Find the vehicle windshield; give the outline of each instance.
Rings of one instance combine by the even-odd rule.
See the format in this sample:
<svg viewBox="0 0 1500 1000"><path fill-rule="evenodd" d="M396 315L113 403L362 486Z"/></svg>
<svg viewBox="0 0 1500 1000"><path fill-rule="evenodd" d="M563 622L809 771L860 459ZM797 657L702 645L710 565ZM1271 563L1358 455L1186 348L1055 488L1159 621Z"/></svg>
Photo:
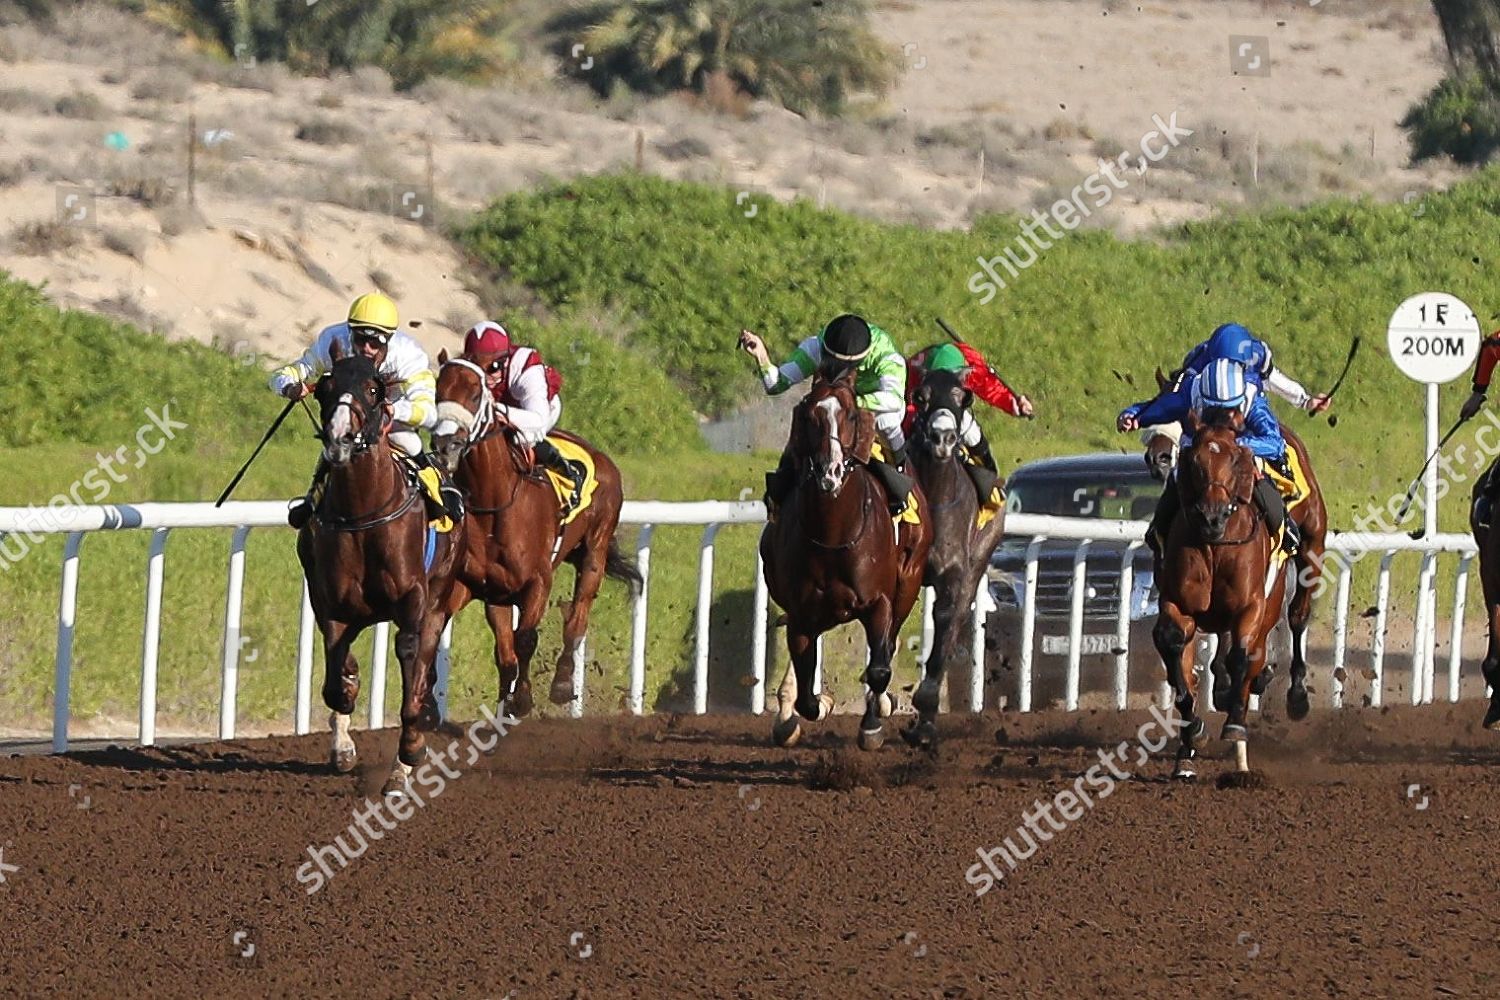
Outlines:
<svg viewBox="0 0 1500 1000"><path fill-rule="evenodd" d="M1150 520L1161 492L1161 486L1144 473L1138 477L1123 476L1113 481L1100 481L1100 476L1060 475L1042 475L1013 478L1008 486L1007 512L1127 520Z"/></svg>

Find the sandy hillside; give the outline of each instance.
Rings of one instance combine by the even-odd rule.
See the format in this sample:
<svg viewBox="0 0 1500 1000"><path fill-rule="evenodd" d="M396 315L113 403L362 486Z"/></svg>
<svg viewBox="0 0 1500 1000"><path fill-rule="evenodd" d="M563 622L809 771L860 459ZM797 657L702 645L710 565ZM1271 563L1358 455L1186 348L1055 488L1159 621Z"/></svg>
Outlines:
<svg viewBox="0 0 1500 1000"><path fill-rule="evenodd" d="M712 113L679 99L599 103L576 89L547 83L484 91L442 82L399 96L377 70L332 80L291 78L280 67L214 64L124 15L84 5L45 34L27 26L0 29L0 267L47 286L58 301L124 316L168 335L215 343L255 361L291 355L357 292L379 285L397 296L420 337L436 349L479 316L476 297L464 288L462 262L434 227L503 194L552 178L629 167L735 187L756 197L805 198L873 216L941 227L963 227L980 211L1027 211L1075 187L1105 158L1137 147L1154 114L1171 115L1197 134L1101 213L1102 224L1128 233L1245 204L1299 202L1337 192L1368 192L1391 199L1444 182L1456 171L1406 169L1396 118L1441 75L1439 32L1425 4L1325 0L1315 9L1288 3L1167 0L1143 4L1057 0L925 0L880 5L878 28L910 58L910 68L889 100L844 122L820 124L762 105L742 119ZM1231 75L1228 37L1235 33L1269 38L1270 76ZM195 204L188 205L188 121L195 123ZM59 213L69 193L91 199L86 209Z"/></svg>

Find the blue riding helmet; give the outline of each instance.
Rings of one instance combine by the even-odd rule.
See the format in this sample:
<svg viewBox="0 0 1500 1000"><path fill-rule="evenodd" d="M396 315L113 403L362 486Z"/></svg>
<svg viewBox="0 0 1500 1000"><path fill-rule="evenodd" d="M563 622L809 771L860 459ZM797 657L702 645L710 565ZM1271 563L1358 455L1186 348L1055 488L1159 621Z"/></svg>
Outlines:
<svg viewBox="0 0 1500 1000"><path fill-rule="evenodd" d="M1192 392L1192 404L1195 411L1211 408L1240 409L1243 413L1248 409L1249 397L1245 368L1241 363L1227 359L1219 359L1210 363L1194 382Z"/></svg>

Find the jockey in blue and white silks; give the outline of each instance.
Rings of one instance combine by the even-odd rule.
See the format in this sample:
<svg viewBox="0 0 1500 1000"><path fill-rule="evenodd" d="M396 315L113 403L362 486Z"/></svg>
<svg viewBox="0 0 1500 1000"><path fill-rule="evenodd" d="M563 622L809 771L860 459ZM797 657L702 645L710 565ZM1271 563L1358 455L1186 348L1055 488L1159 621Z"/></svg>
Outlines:
<svg viewBox="0 0 1500 1000"><path fill-rule="evenodd" d="M1185 358L1181 367L1182 371L1202 372L1212 361L1223 359L1236 361L1244 365L1248 382L1259 392L1269 392L1284 399L1297 408L1316 413L1326 410L1331 404L1326 394L1312 395L1297 381L1275 366L1269 346L1241 324L1229 323L1217 327L1209 338L1192 349Z"/></svg>
<svg viewBox="0 0 1500 1000"><path fill-rule="evenodd" d="M1274 481L1263 474L1264 464L1273 462L1288 482L1292 478L1286 463L1286 444L1279 423L1242 363L1221 358L1207 364L1201 373L1187 371L1172 388L1154 400L1132 406L1121 413L1117 425L1121 431L1134 429L1139 423L1152 424L1182 421L1185 426L1181 448L1191 447L1192 435L1186 428L1186 417L1191 413L1200 417L1206 411L1216 409L1238 409L1245 419L1238 441L1251 451L1262 474L1257 477L1253 496L1274 537L1285 525L1283 548L1294 553L1300 541L1295 523L1287 516L1286 502ZM1180 506L1175 474L1168 479L1147 538L1158 553Z"/></svg>

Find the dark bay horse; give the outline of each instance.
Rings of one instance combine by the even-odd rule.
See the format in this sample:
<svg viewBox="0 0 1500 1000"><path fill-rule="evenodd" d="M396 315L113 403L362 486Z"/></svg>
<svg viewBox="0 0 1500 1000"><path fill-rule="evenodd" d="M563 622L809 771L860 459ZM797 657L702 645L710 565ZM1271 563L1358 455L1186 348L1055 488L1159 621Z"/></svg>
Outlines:
<svg viewBox="0 0 1500 1000"><path fill-rule="evenodd" d="M576 568L572 601L564 612L562 644L548 698L556 705L574 700L573 661L585 638L591 608L606 575L639 588L643 579L631 560L620 553L614 539L624 499L620 471L609 457L572 435L564 435L590 452L597 484L588 507L563 526L560 502L549 480L528 475L530 461L513 442L514 429L506 422L485 382L484 369L465 356L450 359L445 351L441 353L437 390L439 422L432 439L436 461L452 473L469 502L470 544L447 605L448 614L455 614L475 598L485 601L486 617L495 637L495 657L502 708L520 717L532 710L530 664L537 647L537 631L551 593L556 568L565 561ZM519 611L519 622L513 622L512 608Z"/></svg>
<svg viewBox="0 0 1500 1000"><path fill-rule="evenodd" d="M358 666L350 647L363 630L381 621L393 621L397 629L395 647L402 675L401 730L398 754L384 794L404 794L411 770L424 760L424 737L417 725L431 720L424 715L439 637L448 617L441 612L453 591L455 567L464 555L465 539L461 523L445 534L430 531L421 493L386 440L389 422L385 407L392 390L371 360L359 355L342 356L335 346L333 370L319 381L315 394L320 407L323 454L329 468L319 508L298 534L297 552L308 583L311 604L325 643L324 701L331 710L332 764L341 773L354 769L357 750L348 729L359 689Z"/></svg>
<svg viewBox="0 0 1500 1000"><path fill-rule="evenodd" d="M959 437L964 417L969 414L973 396L955 373L944 371L929 372L915 393L916 417L912 432L910 454L916 476L929 505L933 540L927 559L923 585L934 587L934 638L922 679L913 700L920 719L904 735L913 745L930 746L936 741L936 719L945 669L961 655L972 632L975 592L985 574L990 557L1004 533L1003 508L981 529L977 523L982 501L959 453Z"/></svg>
<svg viewBox="0 0 1500 1000"><path fill-rule="evenodd" d="M1229 636L1224 662L1228 680L1225 724L1220 738L1235 743L1239 771L1248 771L1246 713L1255 682L1265 666L1268 636L1278 619L1287 581L1271 535L1252 497L1257 471L1251 453L1237 442L1244 418L1237 410L1214 410L1202 426L1191 416L1188 424L1196 440L1182 452L1178 479L1183 510L1174 520L1159 563L1160 614L1152 636L1165 665L1183 727L1174 777L1192 777L1191 761L1206 742L1205 723L1196 713L1196 677L1193 667L1193 644L1199 629Z"/></svg>
<svg viewBox="0 0 1500 1000"><path fill-rule="evenodd" d="M930 510L919 486L913 489L918 524L891 518L883 485L865 464L877 437L872 414L857 409L852 370L830 381L820 375L793 412L790 449L799 476L777 519L768 525L759 542L770 597L785 611L790 667L779 690L779 710L772 737L779 746L792 746L800 739L801 727L794 713L812 721L824 719L833 708L831 694L813 695L819 635L837 626L857 619L865 630L870 660L863 677L869 688L858 741L862 749L876 750L884 741L881 719L892 711L888 690L899 632L918 596L932 536Z"/></svg>
<svg viewBox="0 0 1500 1000"><path fill-rule="evenodd" d="M1483 728L1492 730L1500 727L1500 532L1482 524L1474 517L1474 505L1485 488L1488 476L1482 476L1476 484L1470 506L1470 528L1477 545L1481 579L1485 605L1488 642L1486 656L1482 665L1482 674L1491 691L1489 706L1483 719ZM1500 474L1500 469L1492 468L1488 475Z"/></svg>

